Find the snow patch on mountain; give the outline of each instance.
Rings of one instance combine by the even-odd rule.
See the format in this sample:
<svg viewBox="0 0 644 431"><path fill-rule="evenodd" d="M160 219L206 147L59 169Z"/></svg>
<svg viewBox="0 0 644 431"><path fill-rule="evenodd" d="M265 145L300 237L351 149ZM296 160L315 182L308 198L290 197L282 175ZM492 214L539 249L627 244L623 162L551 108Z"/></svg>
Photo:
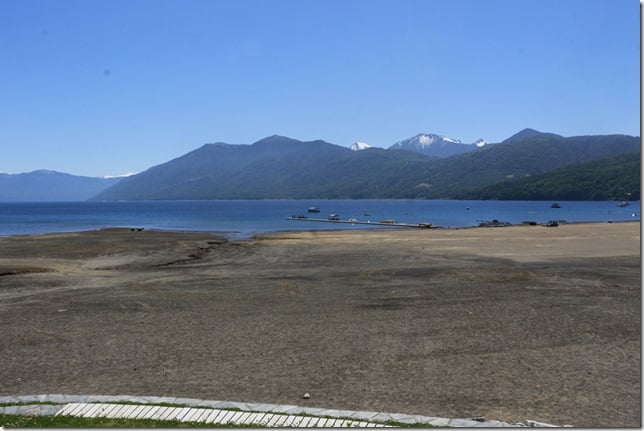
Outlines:
<svg viewBox="0 0 644 431"><path fill-rule="evenodd" d="M481 138L479 139L472 144L475 145L480 148L481 147L485 146L485 145L489 144L489 142Z"/></svg>
<svg viewBox="0 0 644 431"><path fill-rule="evenodd" d="M105 179L120 178L132 176L137 174L139 172L130 172L132 173L128 173L119 175L105 175L101 177Z"/></svg>
<svg viewBox="0 0 644 431"><path fill-rule="evenodd" d="M439 144L443 146L447 144L463 144L460 140L440 135L423 133L415 136L395 143L389 148L400 149L410 149L408 148L426 149L433 145Z"/></svg>
<svg viewBox="0 0 644 431"><path fill-rule="evenodd" d="M364 142L363 142L357 141L359 142L356 142L350 146L350 149L354 151L359 151L371 148L371 146Z"/></svg>

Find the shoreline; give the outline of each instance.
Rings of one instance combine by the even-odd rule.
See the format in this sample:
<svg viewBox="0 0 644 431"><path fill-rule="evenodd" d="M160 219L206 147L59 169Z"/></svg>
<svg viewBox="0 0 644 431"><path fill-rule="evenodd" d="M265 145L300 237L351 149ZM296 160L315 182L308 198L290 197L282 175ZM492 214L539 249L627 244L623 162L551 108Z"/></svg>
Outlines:
<svg viewBox="0 0 644 431"><path fill-rule="evenodd" d="M386 224L378 224L380 227L356 229L342 228L314 229L290 229L253 232L231 231L200 230L180 229L169 229L150 227L120 226L110 226L84 230L60 231L28 233L21 233L4 235L0 235L0 239L25 236L25 237L34 236L34 237L51 235L107 231L132 231L136 230L161 233L166 232L172 233L195 234L220 235L229 240L229 237L240 236L244 238L238 239L232 239L232 241L243 241L252 240L257 237L301 232L305 233L322 232L360 232L383 231L450 231L480 229L492 229L516 227L527 227L531 228L542 227L547 227L542 224L530 225L522 223L499 226L435 226L430 229L426 229L413 226L398 226L388 229ZM586 225L593 224L598 225L628 223L641 223L640 219L635 220L617 220L595 221L573 221L557 220L562 225Z"/></svg>

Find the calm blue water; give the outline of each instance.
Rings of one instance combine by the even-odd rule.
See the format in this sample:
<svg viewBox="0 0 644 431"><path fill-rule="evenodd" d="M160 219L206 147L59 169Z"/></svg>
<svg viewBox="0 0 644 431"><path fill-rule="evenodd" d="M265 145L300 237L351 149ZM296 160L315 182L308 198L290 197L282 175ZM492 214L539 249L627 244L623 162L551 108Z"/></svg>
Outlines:
<svg viewBox="0 0 644 431"><path fill-rule="evenodd" d="M279 200L237 201L144 201L122 202L58 202L26 203L0 202L0 235L28 234L90 230L105 227L139 227L176 230L235 232L245 236L255 233L290 230L351 229L377 228L372 226L293 221L287 220L288 216L301 214L323 218L332 213L338 213L343 220L352 217L362 220L377 221L387 219L410 223L427 222L442 226L456 227L477 226L479 221L495 219L515 223L526 221L545 222L552 219L571 222L586 221L619 221L640 219L640 202L631 202L630 207L618 208L616 202L560 202L561 209L552 209L550 201L476 201L423 200ZM321 211L318 215L306 213L308 206L318 206Z"/></svg>

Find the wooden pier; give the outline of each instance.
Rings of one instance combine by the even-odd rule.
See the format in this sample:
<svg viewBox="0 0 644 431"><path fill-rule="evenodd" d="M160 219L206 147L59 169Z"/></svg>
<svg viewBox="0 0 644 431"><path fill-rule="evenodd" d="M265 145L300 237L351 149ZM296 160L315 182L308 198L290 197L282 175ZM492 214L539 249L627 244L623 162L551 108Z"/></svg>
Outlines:
<svg viewBox="0 0 644 431"><path fill-rule="evenodd" d="M302 216L292 216L287 218L288 220L318 222L346 224L357 224L379 226L396 227L429 229L430 228L437 228L440 226L435 226L429 223L403 223L392 221L375 221L352 219L342 219L334 220L336 219L313 218Z"/></svg>

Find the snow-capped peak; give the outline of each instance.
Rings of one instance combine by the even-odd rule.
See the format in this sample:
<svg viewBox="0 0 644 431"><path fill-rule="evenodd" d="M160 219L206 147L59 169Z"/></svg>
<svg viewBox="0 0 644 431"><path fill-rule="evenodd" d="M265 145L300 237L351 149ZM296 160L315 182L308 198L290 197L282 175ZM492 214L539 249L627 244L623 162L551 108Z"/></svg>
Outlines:
<svg viewBox="0 0 644 431"><path fill-rule="evenodd" d="M350 146L350 149L354 151L359 151L364 150L370 148L370 145L366 144L368 143L357 141L359 142L356 142Z"/></svg>
<svg viewBox="0 0 644 431"><path fill-rule="evenodd" d="M421 133L411 138L395 143L391 148L407 148L411 147L423 149L429 148L432 145L438 143L445 145L446 143L455 144L459 144L463 143L459 140L444 136L432 134Z"/></svg>
<svg viewBox="0 0 644 431"><path fill-rule="evenodd" d="M481 138L479 139L472 144L475 145L480 148L481 147L485 146L485 145L489 144L489 142Z"/></svg>

